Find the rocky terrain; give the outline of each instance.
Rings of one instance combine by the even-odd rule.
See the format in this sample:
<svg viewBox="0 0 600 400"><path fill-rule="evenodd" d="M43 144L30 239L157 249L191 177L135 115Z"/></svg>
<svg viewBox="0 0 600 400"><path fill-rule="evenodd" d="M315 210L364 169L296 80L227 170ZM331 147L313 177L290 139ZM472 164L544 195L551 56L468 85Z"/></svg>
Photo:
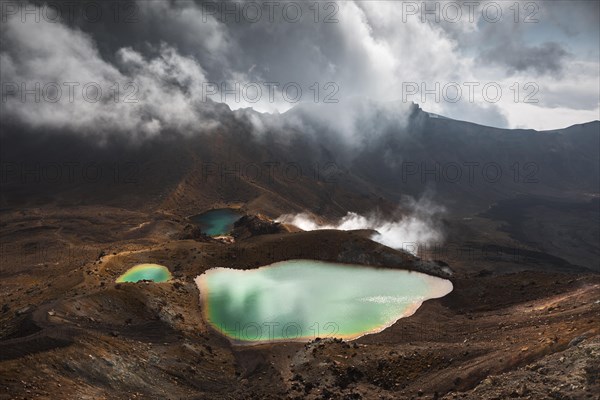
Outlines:
<svg viewBox="0 0 600 400"><path fill-rule="evenodd" d="M481 251L481 235L466 233L485 225L489 235L493 220L446 222L464 233L462 246L471 252L436 255L439 261L424 263L410 255L373 242L360 232L325 231L268 233L251 229L231 244L208 239L179 239L187 226L185 220L158 214L149 219L144 213L109 208L81 207L68 210L55 209L3 212L2 236L13 241L3 252L2 297L0 356L2 398L95 398L264 398L317 399L480 398L596 398L598 389L600 277L590 270L557 268L530 255ZM288 258L310 258L421 270L443 276L443 263L451 265L454 291L445 298L427 301L413 317L402 319L383 332L347 342L333 338L318 338L308 343L283 343L253 346L234 346L204 323L194 277L211 267L251 268ZM126 268L141 262L153 262L169 266L176 279L171 283L113 283ZM505 232L497 231L495 244L512 241ZM502 267L506 262L521 268L506 271ZM31 243L45 243L41 249ZM265 216L259 225L268 224Z"/></svg>

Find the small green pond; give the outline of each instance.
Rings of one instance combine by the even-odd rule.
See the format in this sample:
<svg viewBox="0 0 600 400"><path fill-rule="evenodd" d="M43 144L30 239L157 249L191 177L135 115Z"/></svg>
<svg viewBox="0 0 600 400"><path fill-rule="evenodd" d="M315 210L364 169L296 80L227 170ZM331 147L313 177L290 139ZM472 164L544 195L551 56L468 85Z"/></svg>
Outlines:
<svg viewBox="0 0 600 400"><path fill-rule="evenodd" d="M195 279L200 291L204 317L210 325L235 343L256 343L283 340L306 341L319 337L339 337L347 339L354 339L366 334L378 332L390 326L399 319L413 314L425 300L444 296L452 291L452 283L444 279L410 271L321 262L312 260L290 260L251 270L238 270L223 268L210 269Z"/></svg>
<svg viewBox="0 0 600 400"><path fill-rule="evenodd" d="M225 209L218 209L212 210L196 215L189 217L191 221L199 226L203 233L210 236L217 236L226 235L231 232L236 221L240 219L243 215L238 209L223 208Z"/></svg>
<svg viewBox="0 0 600 400"><path fill-rule="evenodd" d="M166 267L156 264L140 264L131 268L117 278L116 283L129 282L136 282L146 280L157 282L168 282L172 277L170 271Z"/></svg>

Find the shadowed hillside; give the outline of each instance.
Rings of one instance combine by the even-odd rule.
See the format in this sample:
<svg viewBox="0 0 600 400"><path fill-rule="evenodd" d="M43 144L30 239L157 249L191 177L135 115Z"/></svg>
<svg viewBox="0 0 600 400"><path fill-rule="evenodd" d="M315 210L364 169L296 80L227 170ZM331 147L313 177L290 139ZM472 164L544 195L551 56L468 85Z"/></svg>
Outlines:
<svg viewBox="0 0 600 400"><path fill-rule="evenodd" d="M101 204L150 209L160 208L184 215L219 204L244 203L250 209L276 216L283 212L307 210L326 217L339 217L350 211L364 212L377 208L385 211L394 209L404 195L419 197L427 192L452 212L465 215L484 210L492 203L524 194L561 197L588 196L598 192L599 174L600 122L596 121L556 131L510 130L497 129L460 121L430 117L416 106L412 106L405 126L373 124L375 131L362 133L366 144L357 149L344 142L343 135L322 125L301 107L280 116L259 114L250 110L235 113L223 106L218 109L223 122L218 129L201 133L165 133L158 137L135 143L115 134L99 143L77 134L31 132L8 125L3 125L2 208L24 203ZM302 117L304 132L289 122L295 115ZM253 118L266 120L259 133ZM305 131L319 131L318 136Z"/></svg>

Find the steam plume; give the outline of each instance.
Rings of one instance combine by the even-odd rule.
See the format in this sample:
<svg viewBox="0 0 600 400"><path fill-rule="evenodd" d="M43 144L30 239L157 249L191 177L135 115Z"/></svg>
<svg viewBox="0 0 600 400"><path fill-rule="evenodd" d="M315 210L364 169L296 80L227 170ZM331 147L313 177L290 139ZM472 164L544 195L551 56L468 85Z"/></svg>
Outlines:
<svg viewBox="0 0 600 400"><path fill-rule="evenodd" d="M370 237L374 241L393 248L404 250L416 255L419 247L430 246L443 240L444 236L439 224L439 215L445 211L443 207L434 204L425 198L417 202L411 199L408 205L411 212L407 215L400 215L396 218L386 219L381 213L375 212L365 216L350 211L336 223L330 224L321 224L308 213L290 214L285 214L276 219L279 222L294 225L303 230L307 231L325 229L350 230L368 229L377 231Z"/></svg>

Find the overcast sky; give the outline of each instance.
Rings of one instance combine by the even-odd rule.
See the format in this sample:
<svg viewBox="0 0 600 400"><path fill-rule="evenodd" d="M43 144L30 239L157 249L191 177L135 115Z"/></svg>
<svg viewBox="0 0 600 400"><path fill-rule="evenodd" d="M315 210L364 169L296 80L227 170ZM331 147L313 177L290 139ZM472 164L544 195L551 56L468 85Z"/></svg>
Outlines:
<svg viewBox="0 0 600 400"><path fill-rule="evenodd" d="M345 1L302 4L298 2L244 2L228 3L152 0L135 2L135 7L109 2L92 2L92 6L73 9L72 2L52 4L3 2L0 38L0 64L3 115L36 127L62 127L81 130L118 129L156 133L165 128L190 129L200 124L207 128L217 123L201 113L206 97L227 103L232 109L251 107L262 112L283 112L301 102L349 102L358 100L417 102L425 110L449 117L504 128L554 129L599 119L600 57L599 1L469 2L428 2L425 14L421 2L379 1ZM22 97L23 84L30 91L39 82L41 99L36 103L34 93ZM97 86L103 91L97 102L92 102ZM62 88L59 98L53 82ZM87 98L83 99L83 87L87 84Z"/></svg>

